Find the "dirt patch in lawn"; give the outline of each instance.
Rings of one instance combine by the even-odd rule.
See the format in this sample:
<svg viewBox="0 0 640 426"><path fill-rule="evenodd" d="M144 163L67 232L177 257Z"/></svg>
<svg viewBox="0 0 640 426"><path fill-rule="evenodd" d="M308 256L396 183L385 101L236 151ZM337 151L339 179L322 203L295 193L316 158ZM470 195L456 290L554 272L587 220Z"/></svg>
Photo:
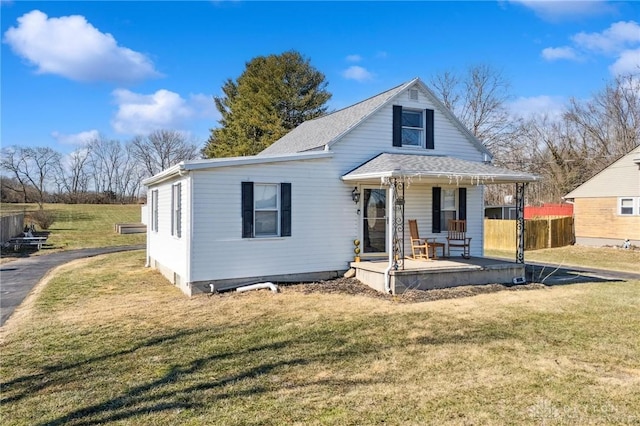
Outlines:
<svg viewBox="0 0 640 426"><path fill-rule="evenodd" d="M371 288L354 278L338 278L336 279L309 283L287 284L279 284L278 288L281 293L330 294L355 295L404 303L414 303L447 299L452 299L468 297L480 294L493 293L503 291L519 291L546 288L546 285L535 283L509 286L500 284L474 285L453 287L453 288L425 290L409 290L400 295L385 294ZM239 294L235 292L223 292L223 296Z"/></svg>

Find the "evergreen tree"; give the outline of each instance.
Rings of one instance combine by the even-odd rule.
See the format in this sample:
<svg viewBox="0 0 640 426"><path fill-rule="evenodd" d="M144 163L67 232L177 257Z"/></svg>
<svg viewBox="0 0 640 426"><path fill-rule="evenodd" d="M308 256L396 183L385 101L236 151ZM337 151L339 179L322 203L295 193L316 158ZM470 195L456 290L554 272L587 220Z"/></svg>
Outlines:
<svg viewBox="0 0 640 426"><path fill-rule="evenodd" d="M332 95L326 89L327 83L323 74L311 66L309 61L298 52L289 51L282 54L256 57L246 64L246 69L236 81L228 79L222 87L223 96L214 98L216 107L221 114L220 127L211 130L211 134L203 150L203 155L207 158L255 155L286 134L304 121L324 115L327 109L325 105Z"/></svg>

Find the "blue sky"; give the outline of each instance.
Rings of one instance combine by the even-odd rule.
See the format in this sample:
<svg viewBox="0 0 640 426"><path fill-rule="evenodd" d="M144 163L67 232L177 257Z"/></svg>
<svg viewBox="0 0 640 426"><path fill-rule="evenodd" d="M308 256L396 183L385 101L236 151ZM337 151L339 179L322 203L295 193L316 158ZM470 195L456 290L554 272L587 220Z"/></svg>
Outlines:
<svg viewBox="0 0 640 426"><path fill-rule="evenodd" d="M166 2L145 1L39 2L1 0L1 145L48 146L66 154L97 134L125 141L160 127L185 131L196 144L203 145L219 117L212 101L228 77L235 80L253 57L296 50L310 60L312 66L325 74L332 97L329 109L340 109L418 76L427 83L434 74L448 70L463 72L472 65L485 64L501 71L511 84L511 110L525 114L557 111L572 97L586 100L618 74L640 70L640 2L502 0L498 1L325 2L200 1Z"/></svg>

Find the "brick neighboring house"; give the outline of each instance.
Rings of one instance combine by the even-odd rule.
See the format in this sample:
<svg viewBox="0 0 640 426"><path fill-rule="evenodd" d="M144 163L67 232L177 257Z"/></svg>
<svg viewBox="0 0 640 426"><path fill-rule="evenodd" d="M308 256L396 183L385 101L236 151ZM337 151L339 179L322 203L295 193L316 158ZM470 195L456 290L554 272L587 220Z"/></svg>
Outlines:
<svg viewBox="0 0 640 426"><path fill-rule="evenodd" d="M609 245L622 245L627 238L632 245L640 246L640 145L565 196L564 199L574 203L575 230L576 244L596 246Z"/></svg>

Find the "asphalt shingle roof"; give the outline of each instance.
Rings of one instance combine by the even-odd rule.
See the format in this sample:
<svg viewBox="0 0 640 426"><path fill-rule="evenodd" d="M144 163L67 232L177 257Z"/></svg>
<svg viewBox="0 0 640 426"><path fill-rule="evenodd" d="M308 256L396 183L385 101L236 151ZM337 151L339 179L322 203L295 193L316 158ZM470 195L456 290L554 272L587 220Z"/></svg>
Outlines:
<svg viewBox="0 0 640 426"><path fill-rule="evenodd" d="M316 149L320 149L361 122L366 117L374 112L392 98L418 79L415 79L351 106L316 119L306 121L281 138L257 155L275 155L302 152Z"/></svg>

